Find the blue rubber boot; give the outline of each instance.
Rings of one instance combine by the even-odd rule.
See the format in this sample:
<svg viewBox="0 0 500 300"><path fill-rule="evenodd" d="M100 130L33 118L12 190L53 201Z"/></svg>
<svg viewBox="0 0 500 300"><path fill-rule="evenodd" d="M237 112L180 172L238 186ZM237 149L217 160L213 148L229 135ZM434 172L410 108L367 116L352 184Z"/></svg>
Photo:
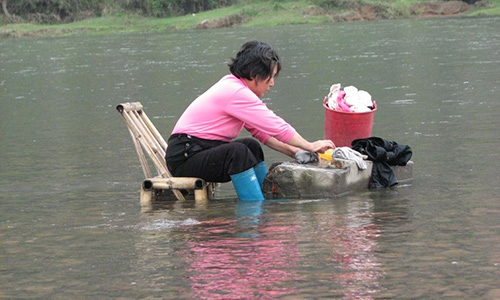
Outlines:
<svg viewBox="0 0 500 300"><path fill-rule="evenodd" d="M266 166L265 161L261 161L263 162L260 162L256 165L253 168L257 177L259 184L259 185L262 189L262 185L265 178L267 174L267 170Z"/></svg>
<svg viewBox="0 0 500 300"><path fill-rule="evenodd" d="M255 172L253 168L251 168L235 175L230 175L233 185L237 193L239 200L244 201L260 201L265 200Z"/></svg>

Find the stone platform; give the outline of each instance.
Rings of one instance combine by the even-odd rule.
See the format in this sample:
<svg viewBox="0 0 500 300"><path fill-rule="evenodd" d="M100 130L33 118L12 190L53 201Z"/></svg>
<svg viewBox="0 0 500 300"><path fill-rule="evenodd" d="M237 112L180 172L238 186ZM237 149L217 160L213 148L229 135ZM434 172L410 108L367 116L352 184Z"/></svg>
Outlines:
<svg viewBox="0 0 500 300"><path fill-rule="evenodd" d="M266 199L297 198L306 199L338 196L356 191L367 190L369 185L373 164L371 161L365 161L367 165L367 169L363 170L358 169L357 164L353 161L347 160L335 159L334 163L322 161L311 164L299 164L295 162L282 162L274 163L270 168L267 176L263 184L263 192ZM413 161L409 161L406 166L396 166L392 167L398 180L399 185L411 183L413 179Z"/></svg>

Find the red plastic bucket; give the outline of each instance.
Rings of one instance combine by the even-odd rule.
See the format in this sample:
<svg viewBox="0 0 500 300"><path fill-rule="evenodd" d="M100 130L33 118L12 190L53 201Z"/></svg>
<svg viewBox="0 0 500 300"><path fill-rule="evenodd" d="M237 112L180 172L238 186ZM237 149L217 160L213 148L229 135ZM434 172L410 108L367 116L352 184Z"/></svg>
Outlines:
<svg viewBox="0 0 500 300"><path fill-rule="evenodd" d="M356 139L371 137L374 115L377 108L375 101L374 103L374 109L370 111L361 113L345 112L333 110L327 107L327 105L324 101L323 106L325 110L324 129L324 138L332 140L337 147L342 147L344 146L351 147L351 142Z"/></svg>

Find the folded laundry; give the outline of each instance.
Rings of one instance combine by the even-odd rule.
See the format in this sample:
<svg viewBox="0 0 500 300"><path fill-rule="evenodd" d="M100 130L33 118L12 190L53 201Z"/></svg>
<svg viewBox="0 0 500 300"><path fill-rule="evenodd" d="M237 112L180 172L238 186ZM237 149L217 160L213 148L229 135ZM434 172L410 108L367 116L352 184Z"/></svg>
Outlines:
<svg viewBox="0 0 500 300"><path fill-rule="evenodd" d="M334 151L334 157L337 158L355 161L359 169L365 170L367 167L366 163L364 162L362 154L348 147L336 147Z"/></svg>

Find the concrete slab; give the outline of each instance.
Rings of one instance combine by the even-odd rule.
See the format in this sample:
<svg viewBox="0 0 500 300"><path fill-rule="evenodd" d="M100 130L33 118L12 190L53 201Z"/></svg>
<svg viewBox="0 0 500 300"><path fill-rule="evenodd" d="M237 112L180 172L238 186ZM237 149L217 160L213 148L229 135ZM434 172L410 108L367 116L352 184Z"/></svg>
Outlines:
<svg viewBox="0 0 500 300"><path fill-rule="evenodd" d="M354 161L336 159L334 164L323 161L317 163L304 165L293 162L279 162L272 165L263 184L263 192L266 199L296 198L305 199L339 196L345 194L357 191L368 189L370 179L373 165L372 161L365 161L368 168L365 170L360 170ZM393 169L398 180L399 184L403 184L411 183L413 176L413 161L409 161L406 166L394 166Z"/></svg>

